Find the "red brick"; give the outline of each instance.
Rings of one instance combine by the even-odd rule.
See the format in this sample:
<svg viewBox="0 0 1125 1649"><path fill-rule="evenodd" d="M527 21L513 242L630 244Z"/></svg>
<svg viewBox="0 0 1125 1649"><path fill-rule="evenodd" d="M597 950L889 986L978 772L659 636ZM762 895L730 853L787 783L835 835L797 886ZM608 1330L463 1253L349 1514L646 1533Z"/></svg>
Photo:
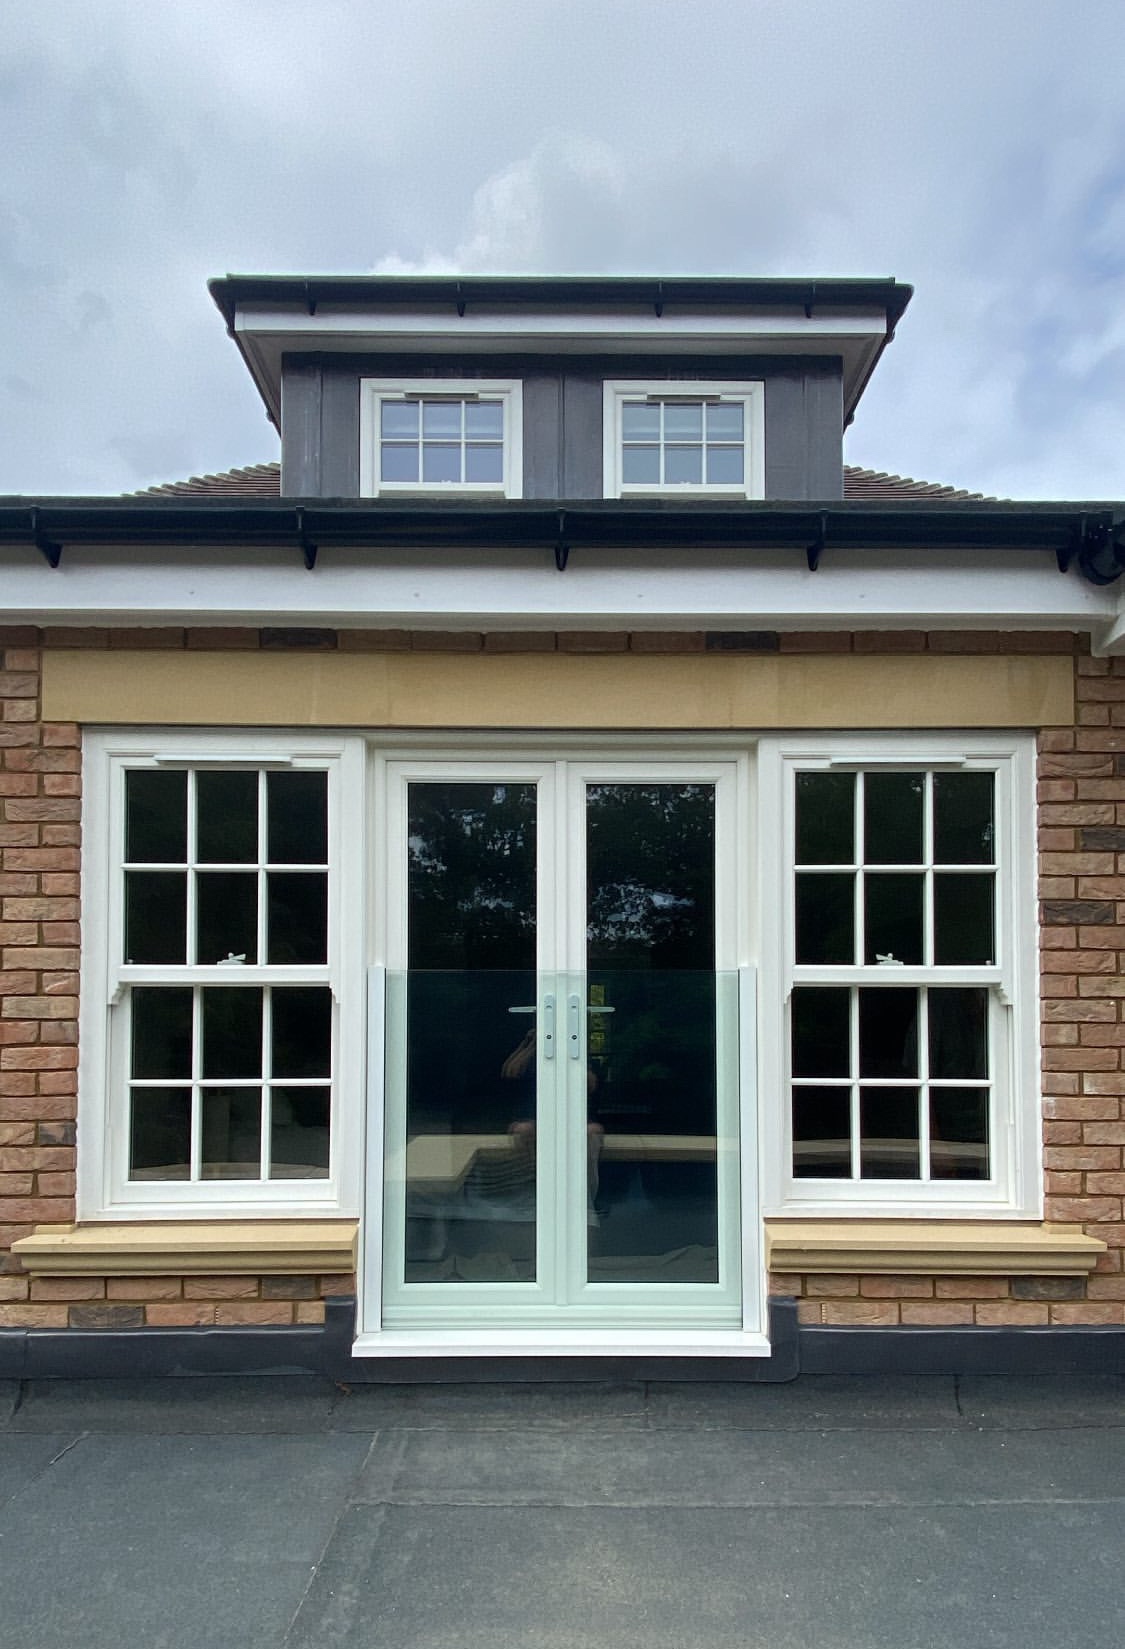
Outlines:
<svg viewBox="0 0 1125 1649"><path fill-rule="evenodd" d="M1043 1154L1045 1167L1072 1171L1081 1170L1112 1170L1120 1166L1120 1149L1114 1146L1088 1147L1067 1145L1047 1148Z"/></svg>
<svg viewBox="0 0 1125 1649"><path fill-rule="evenodd" d="M0 1051L0 1069L19 1070L56 1071L75 1068L77 1064L77 1051L69 1048L41 1048L11 1048Z"/></svg>
<svg viewBox="0 0 1125 1649"><path fill-rule="evenodd" d="M974 1308L971 1302L958 1303L929 1301L922 1303L904 1301L901 1307L901 1320L903 1324L941 1326L971 1325L973 1321Z"/></svg>
<svg viewBox="0 0 1125 1649"><path fill-rule="evenodd" d="M850 1274L810 1275L806 1277L805 1292L810 1297L853 1297L859 1294L859 1276Z"/></svg>
<svg viewBox="0 0 1125 1649"><path fill-rule="evenodd" d="M203 1299L234 1299L257 1298L259 1291L259 1281L256 1277L190 1276L183 1280L184 1297L188 1300Z"/></svg>
<svg viewBox="0 0 1125 1649"><path fill-rule="evenodd" d="M975 1305L975 1322L981 1326L1033 1326L1047 1323L1049 1308L1047 1303L1004 1301L985 1302Z"/></svg>
<svg viewBox="0 0 1125 1649"><path fill-rule="evenodd" d="M869 1276L861 1279L859 1289L860 1297L886 1299L927 1299L933 1297L934 1289L933 1279L914 1277Z"/></svg>
<svg viewBox="0 0 1125 1649"><path fill-rule="evenodd" d="M938 1299L957 1300L989 1300L1006 1299L1010 1291L1009 1279L986 1276L955 1276L935 1279L935 1292Z"/></svg>
<svg viewBox="0 0 1125 1649"><path fill-rule="evenodd" d="M220 1303L215 1308L215 1324L220 1325L290 1325L293 1320L293 1306L287 1302L274 1302L253 1301L242 1303Z"/></svg>
<svg viewBox="0 0 1125 1649"><path fill-rule="evenodd" d="M880 1302L864 1300L829 1300L824 1302L822 1319L825 1324L838 1325L895 1326L900 1322L900 1309L897 1302L887 1301Z"/></svg>
<svg viewBox="0 0 1125 1649"><path fill-rule="evenodd" d="M165 1302L181 1299L182 1283L178 1277L110 1277L106 1282L106 1295L108 1299L138 1302Z"/></svg>
<svg viewBox="0 0 1125 1649"><path fill-rule="evenodd" d="M40 1304L18 1303L0 1306L0 1328L66 1328L68 1319L68 1307L64 1304Z"/></svg>
<svg viewBox="0 0 1125 1649"><path fill-rule="evenodd" d="M69 1302L101 1299L105 1298L105 1281L99 1278L73 1277L43 1277L31 1279L31 1299L39 1301L64 1301Z"/></svg>
<svg viewBox="0 0 1125 1649"><path fill-rule="evenodd" d="M1054 1304L1048 1307L1051 1324L1068 1325L1117 1325L1125 1323L1125 1303L1098 1303L1087 1301L1073 1304Z"/></svg>
<svg viewBox="0 0 1125 1649"><path fill-rule="evenodd" d="M1048 1221L1067 1223L1095 1224L1102 1222L1118 1222L1122 1216L1121 1197L1096 1197L1086 1196L1074 1198L1061 1197L1057 1198L1049 1197L1045 1199L1045 1210Z"/></svg>
<svg viewBox="0 0 1125 1649"><path fill-rule="evenodd" d="M151 1303L145 1306L146 1325L154 1327L184 1327L213 1325L215 1321L215 1305L180 1301L175 1303Z"/></svg>

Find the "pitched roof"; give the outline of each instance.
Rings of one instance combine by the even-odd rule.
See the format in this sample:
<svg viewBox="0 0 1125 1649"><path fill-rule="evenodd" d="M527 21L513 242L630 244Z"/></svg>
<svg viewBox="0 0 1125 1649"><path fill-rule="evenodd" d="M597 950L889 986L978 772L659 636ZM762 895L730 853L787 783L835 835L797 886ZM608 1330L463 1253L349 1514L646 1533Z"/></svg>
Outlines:
<svg viewBox="0 0 1125 1649"><path fill-rule="evenodd" d="M145 498L174 497L276 498L280 496L280 465L276 462L267 462L152 486L132 496ZM977 502L986 501L986 495L889 473L845 465L843 500L857 502L888 503Z"/></svg>

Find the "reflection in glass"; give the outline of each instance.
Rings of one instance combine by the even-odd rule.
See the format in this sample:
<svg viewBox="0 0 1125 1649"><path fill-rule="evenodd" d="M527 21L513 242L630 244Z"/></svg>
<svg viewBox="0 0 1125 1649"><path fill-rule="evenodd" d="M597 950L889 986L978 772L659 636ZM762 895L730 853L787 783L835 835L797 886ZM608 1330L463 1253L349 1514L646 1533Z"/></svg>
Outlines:
<svg viewBox="0 0 1125 1649"><path fill-rule="evenodd" d="M923 906L925 882L924 875L869 872L864 879L865 919L865 959L868 964L876 964L881 956L889 956L904 964L917 964L923 961Z"/></svg>
<svg viewBox="0 0 1125 1649"><path fill-rule="evenodd" d="M793 1089L793 1174L799 1178L848 1178L851 1173L850 1087L802 1086Z"/></svg>
<svg viewBox="0 0 1125 1649"><path fill-rule="evenodd" d="M465 402L465 433L468 440L499 442L503 439L503 406L499 400L483 401L476 402Z"/></svg>
<svg viewBox="0 0 1125 1649"><path fill-rule="evenodd" d="M258 775L256 771L201 771L196 774L197 858L200 862L221 863L256 863L258 856Z"/></svg>
<svg viewBox="0 0 1125 1649"><path fill-rule="evenodd" d="M191 1088L156 1088L137 1086L131 1092L129 1179L154 1179L187 1180L190 1176L191 1144Z"/></svg>
<svg viewBox="0 0 1125 1649"><path fill-rule="evenodd" d="M419 405L417 401L392 401L388 400L381 403L381 433L384 438L417 439L419 423Z"/></svg>
<svg viewBox="0 0 1125 1649"><path fill-rule="evenodd" d="M534 784L412 783L408 793L408 959L406 1078L406 1282L529 1281L536 1275L537 1036L536 1031L536 788Z"/></svg>
<svg viewBox="0 0 1125 1649"><path fill-rule="evenodd" d="M925 776L919 773L878 773L868 772L864 781L864 818L865 862L869 864L919 864L923 858L923 806L925 795Z"/></svg>
<svg viewBox="0 0 1125 1649"><path fill-rule="evenodd" d="M430 483L457 482L461 480L461 448L459 444L445 444L427 441L423 446L423 482Z"/></svg>
<svg viewBox="0 0 1125 1649"><path fill-rule="evenodd" d="M742 485L744 477L744 455L741 447L726 447L708 446L707 451L707 468L706 479L709 485Z"/></svg>
<svg viewBox="0 0 1125 1649"><path fill-rule="evenodd" d="M208 987L202 991L202 1074L204 1078L259 1077L262 1069L262 1035L263 1001L261 990L251 987Z"/></svg>
<svg viewBox="0 0 1125 1649"><path fill-rule="evenodd" d="M995 960L994 929L994 879L991 873L965 874L938 872L934 876L934 959L936 964L987 965Z"/></svg>
<svg viewBox="0 0 1125 1649"><path fill-rule="evenodd" d="M275 864L326 864L328 856L327 831L327 773L315 771L276 771L267 773L267 850L269 862Z"/></svg>
<svg viewBox="0 0 1125 1649"><path fill-rule="evenodd" d="M712 784L624 783L587 785L587 1003L586 1140L588 1275L590 1282L714 1282L718 1281L717 1202L717 1009L715 969L715 793Z"/></svg>
<svg viewBox="0 0 1125 1649"><path fill-rule="evenodd" d="M939 864L989 864L993 862L994 844L993 808L994 774L987 772L934 774L934 861Z"/></svg>
<svg viewBox="0 0 1125 1649"><path fill-rule="evenodd" d="M701 447L668 445L664 448L665 482L672 484L699 484L702 480L702 467L703 453Z"/></svg>
<svg viewBox="0 0 1125 1649"><path fill-rule="evenodd" d="M319 964L327 961L327 872L284 872L271 870L267 874L267 960L272 965Z"/></svg>
<svg viewBox="0 0 1125 1649"><path fill-rule="evenodd" d="M988 994L985 988L929 989L928 995L930 1075L937 1079L986 1079L988 1075L987 1032L987 1014Z"/></svg>
<svg viewBox="0 0 1125 1649"><path fill-rule="evenodd" d="M257 962L257 874L253 872L215 872L197 872L196 882L197 904L197 926L196 963L206 965L222 962L229 956L242 956L251 965Z"/></svg>
<svg viewBox="0 0 1125 1649"><path fill-rule="evenodd" d="M459 438L461 433L463 401L428 401L423 402L423 419L422 432L425 439Z"/></svg>
<svg viewBox="0 0 1125 1649"><path fill-rule="evenodd" d="M202 1131L200 1175L204 1179L259 1179L261 1166L261 1089L245 1087L204 1087L201 1091Z"/></svg>
<svg viewBox="0 0 1125 1649"><path fill-rule="evenodd" d="M919 1112L917 1088L860 1088L860 1172L862 1178L918 1179L920 1172Z"/></svg>
<svg viewBox="0 0 1125 1649"><path fill-rule="evenodd" d="M635 402L625 402L622 407L622 428L623 438L626 442L639 440L658 441L660 433L660 405L655 403Z"/></svg>
<svg viewBox="0 0 1125 1649"><path fill-rule="evenodd" d="M624 448L622 455L622 479L625 484L659 484L661 478L660 471L660 450L658 446L639 445Z"/></svg>
<svg viewBox="0 0 1125 1649"><path fill-rule="evenodd" d="M499 483L503 477L503 459L502 450L499 445L468 444L465 450L465 478L466 482L489 483Z"/></svg>
<svg viewBox="0 0 1125 1649"><path fill-rule="evenodd" d="M843 772L799 772L796 777L796 860L800 865L834 864L851 864L854 860L855 775Z"/></svg>
<svg viewBox="0 0 1125 1649"><path fill-rule="evenodd" d="M932 1087L930 1093L930 1150L932 1178L987 1179L990 1173L988 1131L988 1089L983 1087Z"/></svg>
<svg viewBox="0 0 1125 1649"><path fill-rule="evenodd" d="M381 449L380 479L384 482L418 482L419 450L416 445L398 445L383 441Z"/></svg>
<svg viewBox="0 0 1125 1649"><path fill-rule="evenodd" d="M845 987L797 987L792 994L792 1075L798 1078L825 1076L846 1077L850 1070L850 991Z"/></svg>
<svg viewBox="0 0 1125 1649"><path fill-rule="evenodd" d="M663 405L664 427L664 434L666 441L690 441L699 442L702 438L702 429L703 407L701 403L691 404L678 404L669 402Z"/></svg>
<svg viewBox="0 0 1125 1649"><path fill-rule="evenodd" d="M272 1055L271 1074L275 1077L292 1078L329 1077L331 1065L332 996L329 987L275 987L272 992Z"/></svg>
<svg viewBox="0 0 1125 1649"><path fill-rule="evenodd" d="M129 870L125 874L125 918L124 955L126 963L143 964L183 964L186 958L186 907L187 871L155 872Z"/></svg>
<svg viewBox="0 0 1125 1649"><path fill-rule="evenodd" d="M126 817L125 861L133 863L185 863L187 855L187 772L137 769L125 773Z"/></svg>
<svg viewBox="0 0 1125 1649"><path fill-rule="evenodd" d="M733 402L709 403L706 410L707 435L708 441L725 441L742 443L744 435L744 409L741 404Z"/></svg>
<svg viewBox="0 0 1125 1649"><path fill-rule="evenodd" d="M799 872L796 877L796 961L800 964L852 964L855 959L855 878L853 873L821 873Z"/></svg>
<svg viewBox="0 0 1125 1649"><path fill-rule="evenodd" d="M319 1179L328 1177L330 1140L330 1090L326 1087L296 1087L274 1086L271 1090L271 1178Z"/></svg>
<svg viewBox="0 0 1125 1649"><path fill-rule="evenodd" d="M859 992L859 1072L861 1077L878 1078L912 1077L918 1075L917 991L911 989L863 988Z"/></svg>
<svg viewBox="0 0 1125 1649"><path fill-rule="evenodd" d="M193 993L190 988L165 988L137 987L131 992L132 1076L136 1079L190 1079L192 1060Z"/></svg>

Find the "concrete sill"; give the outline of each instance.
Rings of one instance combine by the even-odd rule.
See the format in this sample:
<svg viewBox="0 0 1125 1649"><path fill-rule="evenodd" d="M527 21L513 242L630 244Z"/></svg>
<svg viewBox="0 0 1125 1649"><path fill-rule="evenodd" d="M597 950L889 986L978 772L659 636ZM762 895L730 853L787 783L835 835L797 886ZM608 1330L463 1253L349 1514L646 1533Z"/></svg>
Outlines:
<svg viewBox="0 0 1125 1649"><path fill-rule="evenodd" d="M1080 1275L1091 1271L1107 1245L1075 1225L1050 1225L1034 1222L978 1222L922 1220L770 1219L766 1221L767 1268L774 1273L831 1273L916 1275Z"/></svg>
<svg viewBox="0 0 1125 1649"><path fill-rule="evenodd" d="M30 1274L67 1276L325 1274L353 1272L356 1264L357 1226L356 1220L302 1221L213 1220L41 1225L29 1236L16 1241L12 1251Z"/></svg>

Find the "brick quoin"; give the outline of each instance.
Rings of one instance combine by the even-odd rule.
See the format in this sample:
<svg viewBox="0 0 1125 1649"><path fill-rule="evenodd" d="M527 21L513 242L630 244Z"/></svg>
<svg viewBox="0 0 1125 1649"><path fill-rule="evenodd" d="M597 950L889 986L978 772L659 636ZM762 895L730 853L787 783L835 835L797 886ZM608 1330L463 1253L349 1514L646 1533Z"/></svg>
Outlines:
<svg viewBox="0 0 1125 1649"><path fill-rule="evenodd" d="M40 647L255 648L263 643L258 630L147 630L0 628L0 1329L320 1323L327 1295L354 1292L354 1277L201 1277L29 1278L8 1249L38 1223L73 1220L77 1091L81 734L75 725L41 720ZM1076 656L1075 726L1045 730L1039 737L1039 865L1041 876L1044 1142L1048 1217L1082 1225L1109 1245L1089 1279L775 1275L772 1290L798 1296L800 1320L815 1324L920 1325L1125 1324L1125 696L1125 660ZM809 632L778 637L780 652L1071 653L1070 636L962 633L852 636ZM598 650L703 651L703 634L594 638ZM384 651L441 645L405 632L341 632L340 647ZM533 638L536 649L586 650L585 637L569 633ZM515 648L518 636L472 639L487 651Z"/></svg>

